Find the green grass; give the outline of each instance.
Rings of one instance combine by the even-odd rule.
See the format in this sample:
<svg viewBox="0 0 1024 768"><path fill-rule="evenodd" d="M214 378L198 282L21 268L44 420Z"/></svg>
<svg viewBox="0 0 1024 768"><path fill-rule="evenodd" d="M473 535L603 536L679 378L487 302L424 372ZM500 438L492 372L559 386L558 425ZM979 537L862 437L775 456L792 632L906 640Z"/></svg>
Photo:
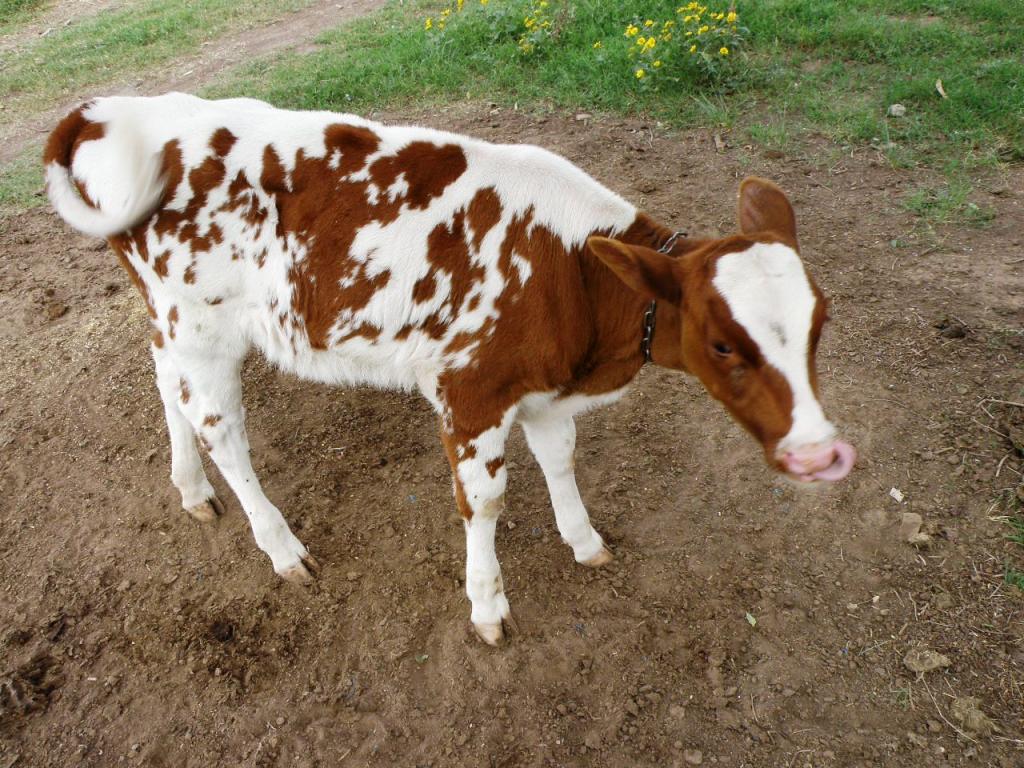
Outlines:
<svg viewBox="0 0 1024 768"><path fill-rule="evenodd" d="M1000 518L1009 528L1009 532L1005 537L1011 542L1024 548L1024 511L1022 511L1022 505L1015 493L1009 497L1010 514ZM1007 562L1004 569L1004 579L1006 583L1024 591L1024 571L1019 570Z"/></svg>
<svg viewBox="0 0 1024 768"><path fill-rule="evenodd" d="M1024 25L1019 4L992 0L762 0L737 3L742 22L750 29L747 56L737 58L734 73L716 88L669 61L660 88L641 88L634 77L622 29L633 18L668 19L679 2L637 0L627 6L606 0L574 0L572 15L555 41L526 57L516 48L523 0L491 0L490 9L510 8L513 12L496 16L472 7L440 37L423 32L423 17L437 10L438 3L393 3L374 16L322 36L323 49L312 54L285 56L244 69L234 81L213 88L210 93L259 95L283 106L366 111L384 106L429 105L466 97L579 109L646 113L675 126L746 124L754 140L781 147L808 131L823 132L837 142L880 145L896 166L943 165L952 154L982 164L1024 160ZM905 118L887 118L887 107L896 101L908 108ZM934 85L941 78L949 98L942 99ZM939 199L931 206L955 205Z"/></svg>
<svg viewBox="0 0 1024 768"><path fill-rule="evenodd" d="M9 33L18 26L32 19L36 13L46 5L49 0L0 0L0 35Z"/></svg>
<svg viewBox="0 0 1024 768"><path fill-rule="evenodd" d="M306 5L310 0L251 0L243 4L230 0L152 0L124 10L100 13L77 24L57 31L9 55L0 70L0 100L7 108L0 113L0 121L14 121L23 110L30 110L73 95L86 86L111 81L126 75L141 75L173 59L196 52L202 43L214 39L231 28L259 22Z"/></svg>
<svg viewBox="0 0 1024 768"><path fill-rule="evenodd" d="M904 207L929 222L936 224L957 224L978 227L987 226L996 215L992 208L980 206L972 202L968 198L973 188L970 182L962 176L951 176L939 187L920 187L908 195L904 200Z"/></svg>
<svg viewBox="0 0 1024 768"><path fill-rule="evenodd" d="M1024 517L1017 515L1012 515L1007 518L1006 522L1012 532L1006 536L1010 541L1024 547Z"/></svg>
<svg viewBox="0 0 1024 768"><path fill-rule="evenodd" d="M0 169L0 216L6 215L31 208L43 204L45 198L37 193L43 188L43 172L41 160L41 149L34 146Z"/></svg>

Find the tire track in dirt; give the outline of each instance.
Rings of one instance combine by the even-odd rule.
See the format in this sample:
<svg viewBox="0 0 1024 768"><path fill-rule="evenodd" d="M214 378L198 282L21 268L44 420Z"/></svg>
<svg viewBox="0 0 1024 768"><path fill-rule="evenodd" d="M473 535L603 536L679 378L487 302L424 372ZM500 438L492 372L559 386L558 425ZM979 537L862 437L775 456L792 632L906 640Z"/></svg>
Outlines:
<svg viewBox="0 0 1024 768"><path fill-rule="evenodd" d="M203 45L200 54L183 58L164 70L84 88L55 107L28 115L7 125L0 126L0 166L11 161L36 143L40 142L62 116L82 102L99 95L152 95L174 90L194 91L232 67L282 50L309 51L315 48L314 38L325 30L381 7L373 0L319 0L306 8L285 15L269 23L236 31Z"/></svg>

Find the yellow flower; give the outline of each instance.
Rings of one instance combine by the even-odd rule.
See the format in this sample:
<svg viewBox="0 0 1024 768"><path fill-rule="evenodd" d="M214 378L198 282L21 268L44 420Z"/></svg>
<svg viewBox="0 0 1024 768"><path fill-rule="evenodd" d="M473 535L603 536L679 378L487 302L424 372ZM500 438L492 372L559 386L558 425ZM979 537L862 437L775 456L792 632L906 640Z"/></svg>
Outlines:
<svg viewBox="0 0 1024 768"><path fill-rule="evenodd" d="M424 25L425 30L431 30L433 27L433 19L428 17L425 21L425 27Z"/></svg>
<svg viewBox="0 0 1024 768"><path fill-rule="evenodd" d="M661 60L657 60L653 62L653 67L655 68L659 68L663 65Z"/></svg>
<svg viewBox="0 0 1024 768"><path fill-rule="evenodd" d="M461 12L463 8L464 4L464 0L457 0L457 10Z"/></svg>
<svg viewBox="0 0 1024 768"><path fill-rule="evenodd" d="M602 41L598 41L594 42L592 47L595 49L599 49L603 48L603 44Z"/></svg>
<svg viewBox="0 0 1024 768"><path fill-rule="evenodd" d="M641 68L642 69L637 69L635 72L635 76L639 81L639 79L643 79L646 75L646 74L645 70Z"/></svg>
<svg viewBox="0 0 1024 768"><path fill-rule="evenodd" d="M724 46L720 48L719 53L723 56L727 56L729 53L729 48Z"/></svg>
<svg viewBox="0 0 1024 768"><path fill-rule="evenodd" d="M732 11L730 11L726 17L726 21L731 24L735 23L738 18L738 14Z"/></svg>
<svg viewBox="0 0 1024 768"><path fill-rule="evenodd" d="M485 6L488 4L489 0L480 0L480 4L483 6Z"/></svg>
<svg viewBox="0 0 1024 768"><path fill-rule="evenodd" d="M709 30L709 26L707 25L703 25L698 29L697 34L700 35L705 33Z"/></svg>
<svg viewBox="0 0 1024 768"><path fill-rule="evenodd" d="M690 50L691 55L693 53L696 53L697 47L697 45L696 44L692 44L689 50Z"/></svg>
<svg viewBox="0 0 1024 768"><path fill-rule="evenodd" d="M630 24L626 29L625 36L629 37L633 37L638 34L639 30L635 25Z"/></svg>
<svg viewBox="0 0 1024 768"><path fill-rule="evenodd" d="M656 39L652 36L648 38L643 50L648 50L653 49L656 45Z"/></svg>
<svg viewBox="0 0 1024 768"><path fill-rule="evenodd" d="M646 38L642 36L641 36L636 39L636 44L641 47L645 46L646 42Z"/></svg>
<svg viewBox="0 0 1024 768"><path fill-rule="evenodd" d="M649 19L644 22L644 27L648 28L654 26L654 21Z"/></svg>

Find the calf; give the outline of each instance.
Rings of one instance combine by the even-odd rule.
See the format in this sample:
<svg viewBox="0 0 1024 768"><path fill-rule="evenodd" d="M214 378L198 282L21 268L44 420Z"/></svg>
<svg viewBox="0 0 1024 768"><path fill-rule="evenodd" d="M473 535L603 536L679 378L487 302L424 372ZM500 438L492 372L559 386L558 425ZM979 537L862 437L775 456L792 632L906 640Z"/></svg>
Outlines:
<svg viewBox="0 0 1024 768"><path fill-rule="evenodd" d="M325 382L420 390L439 414L441 439L452 469L455 499L467 536L466 586L474 629L485 642L498 644L510 615L493 541L507 483L503 452L510 429L518 421L545 475L559 531L581 564L598 567L613 559L582 503L573 474L574 414L619 399L645 362L692 373L762 445L769 464L801 482L836 481L849 474L854 448L839 440L819 405L814 359L827 304L799 258L794 213L784 193L768 181L750 177L739 186L739 235L699 240L663 227L558 155L531 146L497 145L425 128L386 126L346 114L283 111L251 99L208 101L179 93L152 98L101 98L69 114L51 134L44 156L49 199L69 225L108 241L145 301L153 329L152 351L171 441L171 478L191 516L209 521L221 510L194 443L197 437L241 502L258 545L285 579L307 583L319 566L263 492L251 465L242 404L241 363L253 346L286 372Z"/></svg>

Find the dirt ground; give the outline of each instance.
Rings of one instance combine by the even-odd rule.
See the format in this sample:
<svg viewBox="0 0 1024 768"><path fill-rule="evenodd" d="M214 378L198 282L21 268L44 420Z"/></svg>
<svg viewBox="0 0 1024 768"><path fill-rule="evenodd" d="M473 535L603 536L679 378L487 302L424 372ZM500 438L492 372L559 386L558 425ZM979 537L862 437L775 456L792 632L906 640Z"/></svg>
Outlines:
<svg viewBox="0 0 1024 768"><path fill-rule="evenodd" d="M732 232L737 182L749 172L773 178L790 193L798 213L805 259L834 303L819 358L825 407L861 452L850 480L826 491L799 490L765 468L758 448L690 378L648 367L623 402L580 418L577 463L581 492L618 559L599 573L576 565L557 534L541 474L516 433L509 461L510 489L497 547L520 632L501 650L479 644L470 630L462 580L464 545L433 413L418 396L306 384L250 360L245 373L250 439L263 486L325 568L314 589L282 584L255 545L239 507L214 470L209 472L229 512L213 527L188 519L169 480L169 447L152 372L143 305L104 244L72 233L45 208L0 225L0 766L687 766L1024 766L1024 593L1003 582L1004 563L1023 558L996 517L1019 484L1024 463L1009 437L1024 425L1023 399L1024 173L1020 167L980 184L975 201L997 212L989 228L923 228L898 202L929 174L891 169L870 149L847 150L821 140L792 155L735 145L718 154L708 132L668 133L639 120L501 111L479 103L436 113L388 114L497 140L539 143L554 149L665 221L693 232ZM911 650L945 654L950 665L918 675L903 660ZM924 537L912 545L900 522L907 511L922 515ZM973 697L988 720L961 716L964 697Z"/></svg>

